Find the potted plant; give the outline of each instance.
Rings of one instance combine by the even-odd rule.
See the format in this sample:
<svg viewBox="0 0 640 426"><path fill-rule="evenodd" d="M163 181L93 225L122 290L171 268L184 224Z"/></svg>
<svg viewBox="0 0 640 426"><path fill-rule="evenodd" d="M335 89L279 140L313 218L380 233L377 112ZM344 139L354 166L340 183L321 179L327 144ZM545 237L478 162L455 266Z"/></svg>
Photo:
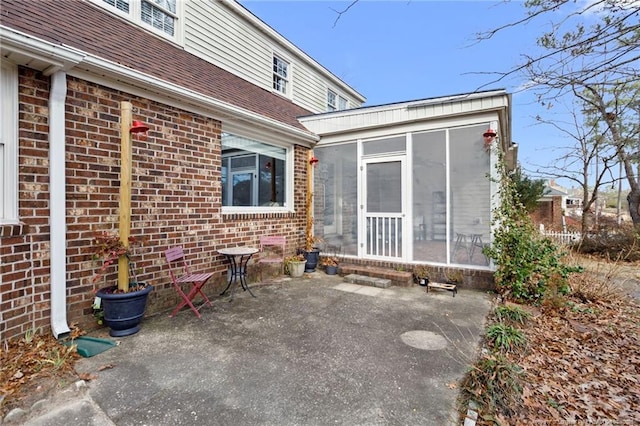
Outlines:
<svg viewBox="0 0 640 426"><path fill-rule="evenodd" d="M303 275L305 271L305 266L307 261L302 253L286 257L285 258L284 265L285 273L290 275L292 277L299 277Z"/></svg>
<svg viewBox="0 0 640 426"><path fill-rule="evenodd" d="M430 267L423 265L417 265L413 271L414 282L418 284L423 287L428 285L430 279L431 271Z"/></svg>
<svg viewBox="0 0 640 426"><path fill-rule="evenodd" d="M93 307L97 317L101 317L106 325L110 327L110 336L119 337L134 334L140 330L140 324L145 312L148 295L153 287L137 280L131 259L132 251L131 247L140 244L134 237L129 237L125 242L116 233L100 232L94 236L92 248L93 259L101 262L101 267L93 278L93 284L99 281L113 264L118 263L118 285L113 284L96 290L96 300ZM123 274L121 268L126 268Z"/></svg>
<svg viewBox="0 0 640 426"><path fill-rule="evenodd" d="M453 269L445 272L445 282L448 284L452 284L457 285L463 282L463 274L461 270L453 270Z"/></svg>
<svg viewBox="0 0 640 426"><path fill-rule="evenodd" d="M325 256L320 259L320 265L324 267L325 269L326 274L330 275L334 275L337 274L338 266L338 259L334 256Z"/></svg>

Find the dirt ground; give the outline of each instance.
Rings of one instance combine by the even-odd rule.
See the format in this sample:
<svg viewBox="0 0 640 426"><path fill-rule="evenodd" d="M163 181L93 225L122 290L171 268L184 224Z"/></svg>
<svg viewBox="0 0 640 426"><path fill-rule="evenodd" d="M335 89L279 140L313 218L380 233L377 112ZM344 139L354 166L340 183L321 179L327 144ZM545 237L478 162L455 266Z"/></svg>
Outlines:
<svg viewBox="0 0 640 426"><path fill-rule="evenodd" d="M571 262L582 266L586 271L591 272L601 277L605 280L613 282L619 287L621 292L626 293L640 301L640 262L612 262L591 256L584 256L572 255Z"/></svg>

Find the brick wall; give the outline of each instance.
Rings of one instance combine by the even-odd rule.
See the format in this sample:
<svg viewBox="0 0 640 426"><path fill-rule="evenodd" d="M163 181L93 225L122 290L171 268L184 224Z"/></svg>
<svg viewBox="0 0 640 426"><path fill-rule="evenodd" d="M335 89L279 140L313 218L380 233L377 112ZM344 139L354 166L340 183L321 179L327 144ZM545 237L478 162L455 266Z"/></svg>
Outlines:
<svg viewBox="0 0 640 426"><path fill-rule="evenodd" d="M131 235L144 241L144 245L136 249L134 257L138 278L154 286L154 291L150 294L147 315L172 309L178 301L165 270L163 251L169 246L182 245L193 269L216 271L216 275L205 289L208 294L216 295L224 284L227 267L217 249L242 244L257 245L259 235L278 234L288 236L290 252L302 244L305 219L306 170L307 148L295 147L295 213L251 214L221 214L221 122L81 80L69 77L66 104L66 129L67 320L89 330L96 326L91 307L96 289L117 282L116 267L95 284L92 279L99 266L90 256L91 241L96 231L117 231L119 218L120 126L120 102L126 100L133 104L133 119L145 122L150 128L146 139L135 136L132 141L132 186ZM50 318L49 220L48 117L49 79L38 72L20 67L19 209L22 226L3 226L0 250L0 302L2 317L0 340L19 336L33 328L48 333Z"/></svg>
<svg viewBox="0 0 640 426"><path fill-rule="evenodd" d="M536 226L543 224L546 230L551 230L562 231L562 196L553 196L551 200L547 200L540 202L534 211L529 215Z"/></svg>

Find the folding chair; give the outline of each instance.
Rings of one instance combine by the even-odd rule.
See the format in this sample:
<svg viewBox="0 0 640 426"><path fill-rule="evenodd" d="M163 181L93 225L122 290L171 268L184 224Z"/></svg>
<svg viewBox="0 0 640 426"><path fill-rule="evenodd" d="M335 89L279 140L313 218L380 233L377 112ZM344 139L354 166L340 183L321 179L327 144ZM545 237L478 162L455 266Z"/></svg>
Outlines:
<svg viewBox="0 0 640 426"><path fill-rule="evenodd" d="M191 273L187 264L182 246L169 248L164 252L173 285L177 292L181 296L182 300L171 313L170 317L175 316L187 304L199 319L201 315L198 310L207 303L211 307L211 302L202 291L202 287L214 273ZM192 302L199 293L205 301L197 309ZM191 288L187 294L182 290L182 284L191 284Z"/></svg>
<svg viewBox="0 0 640 426"><path fill-rule="evenodd" d="M282 236L264 236L260 238L260 257L258 261L260 279L262 282L262 272L265 264L280 264L280 268L281 274L284 274L284 260L286 248L286 237Z"/></svg>

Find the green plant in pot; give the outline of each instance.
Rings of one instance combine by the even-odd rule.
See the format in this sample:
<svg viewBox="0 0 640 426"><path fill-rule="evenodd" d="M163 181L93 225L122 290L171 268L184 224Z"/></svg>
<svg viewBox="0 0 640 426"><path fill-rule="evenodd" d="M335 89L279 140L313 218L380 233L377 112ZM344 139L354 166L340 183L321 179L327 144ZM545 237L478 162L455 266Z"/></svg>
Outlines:
<svg viewBox="0 0 640 426"><path fill-rule="evenodd" d="M133 236L123 240L117 233L99 232L94 236L92 248L93 258L101 263L101 267L93 278L93 283L97 283L101 278L105 276L110 267L117 263L118 267L118 283L101 288L96 291L96 300L93 306L94 312L110 329L110 336L121 337L137 333L140 329L140 324L145 312L148 295L154 287L137 281L131 259L132 251L131 247L139 243Z"/></svg>

